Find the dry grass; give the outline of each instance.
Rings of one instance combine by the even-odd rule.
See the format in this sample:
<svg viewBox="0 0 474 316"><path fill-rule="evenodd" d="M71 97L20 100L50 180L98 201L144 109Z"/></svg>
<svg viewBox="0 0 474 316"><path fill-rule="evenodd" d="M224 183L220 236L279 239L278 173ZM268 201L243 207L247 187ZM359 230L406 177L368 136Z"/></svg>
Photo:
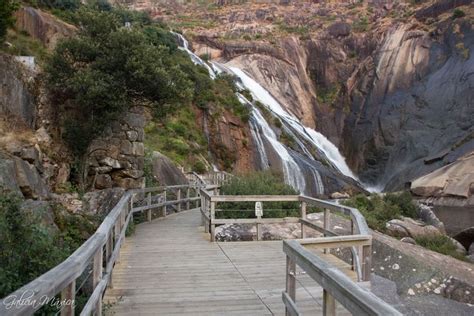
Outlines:
<svg viewBox="0 0 474 316"><path fill-rule="evenodd" d="M28 127L18 118L12 115L2 115L0 118L0 148L10 152L12 151L14 147L29 145L32 145L36 143L36 139L33 131Z"/></svg>

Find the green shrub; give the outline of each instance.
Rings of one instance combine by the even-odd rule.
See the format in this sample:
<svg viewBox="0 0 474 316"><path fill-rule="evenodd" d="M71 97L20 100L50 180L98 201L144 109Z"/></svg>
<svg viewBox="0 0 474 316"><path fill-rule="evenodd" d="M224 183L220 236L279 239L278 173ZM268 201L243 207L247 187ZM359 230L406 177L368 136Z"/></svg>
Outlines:
<svg viewBox="0 0 474 316"><path fill-rule="evenodd" d="M377 193L368 197L361 194L355 196L350 199L343 202L344 204L358 209L364 216L370 228L383 232L384 232L386 223L392 219L397 219L403 216L415 218L417 217L417 208L413 201L409 192L405 192L401 193L391 193L387 194L382 198Z"/></svg>
<svg viewBox="0 0 474 316"><path fill-rule="evenodd" d="M423 247L439 253L453 257L460 260L466 260L465 256L456 251L456 247L451 240L447 236L443 235L437 236L426 236L414 238L417 244Z"/></svg>
<svg viewBox="0 0 474 316"><path fill-rule="evenodd" d="M463 17L466 15L464 11L458 8L457 8L455 9L454 10L452 15L452 19L462 18Z"/></svg>
<svg viewBox="0 0 474 316"><path fill-rule="evenodd" d="M17 8L18 6L16 2L11 0L2 0L0 3L0 43L1 45L4 39L4 38L7 33L7 29L11 26L12 26L14 22L13 13Z"/></svg>
<svg viewBox="0 0 474 316"><path fill-rule="evenodd" d="M199 160L195 162L193 166L193 171L194 171L199 174L203 174L207 172L207 170L206 165L201 161Z"/></svg>
<svg viewBox="0 0 474 316"><path fill-rule="evenodd" d="M296 195L299 193L284 182L281 175L268 171L254 172L250 174L232 178L230 182L221 187L221 195ZM300 212L298 202L263 202L263 218L277 218L289 216L299 216ZM221 218L254 218L255 202L239 202L237 203L219 203L216 208L227 210L224 212L218 212L217 216Z"/></svg>
<svg viewBox="0 0 474 316"><path fill-rule="evenodd" d="M0 189L0 297L3 297L27 283L59 263L66 258L70 251L69 245L60 246L59 236L51 233L46 227L41 224L41 220L37 215L41 210L31 210L31 212L26 212L21 209L21 198L10 192Z"/></svg>

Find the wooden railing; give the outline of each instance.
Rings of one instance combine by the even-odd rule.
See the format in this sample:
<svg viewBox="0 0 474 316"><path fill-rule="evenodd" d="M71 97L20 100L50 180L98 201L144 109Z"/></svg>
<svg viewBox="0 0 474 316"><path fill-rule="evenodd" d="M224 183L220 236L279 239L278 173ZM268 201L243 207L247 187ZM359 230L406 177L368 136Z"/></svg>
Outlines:
<svg viewBox="0 0 474 316"><path fill-rule="evenodd" d="M323 287L325 315L335 315L335 299L342 299L341 294L355 287L361 291L360 285L367 286L370 282L372 243L372 239L365 219L357 209L305 196L245 195L237 196L217 195L217 193L201 190L201 212L203 225L210 236L210 241L215 241L215 226L230 224L252 224L256 226L257 240L261 239L261 226L265 224L301 223L301 239L288 241L284 241L284 250L287 255L287 286L283 296L287 314L292 315L298 315L295 299L295 264L298 263L304 270L309 269L313 271L327 270L328 263L303 247L322 248L324 253L329 253L332 248L350 248L352 269L356 272L358 285L339 271L338 278L327 281L334 274L319 276L314 272L308 274ZM263 218L263 216L257 216L253 218L216 218L216 213L230 211L217 207L223 203L234 203L237 202L295 202L299 202L299 217L271 218ZM372 302L378 302L384 306L380 311L390 311L394 313L385 315L397 315L398 312L369 292L359 292L364 293L366 301L360 302L359 308L355 301L359 296L349 298L342 302L345 307L356 314L367 307L366 311L374 315L366 305ZM331 228L331 213L337 213L350 220L350 235L338 236ZM309 207L318 209L323 211L323 226L319 226L307 219L307 211ZM322 233L324 237L320 238L306 238L308 228ZM343 282L342 288L333 287L332 282ZM309 253L312 261L303 261L302 257L307 258ZM351 287L345 288L346 282L350 282ZM377 303L374 310L379 311ZM243 211L254 211L248 209Z"/></svg>
<svg viewBox="0 0 474 316"><path fill-rule="evenodd" d="M337 268L332 266L314 253L305 248L300 240L285 240L283 243L283 250L287 257L286 280L286 291L282 293L282 298L286 308L286 315L296 316L301 314L298 310L296 302L296 264L300 267L314 280L323 287L323 315L336 315L336 306L335 301L337 301L354 315L379 315L383 316L396 315L402 315L398 311L369 291L354 282ZM344 240L339 237L317 238L314 240L307 240L305 244L313 244L317 243L324 248L328 246L327 242L340 244L354 245L366 245L371 241L365 236L344 236Z"/></svg>
<svg viewBox="0 0 474 316"><path fill-rule="evenodd" d="M195 172L190 172L186 173L187 180L191 182L189 183L199 184L216 185L221 186L227 183L232 179L233 175L224 171L213 171L208 173L200 175Z"/></svg>
<svg viewBox="0 0 474 316"><path fill-rule="evenodd" d="M85 284L87 280L91 278L92 292L79 315L101 315L102 309L102 297L106 288L113 286L112 270L120 255L120 249L125 239L126 230L135 213L146 212L147 219L151 220L154 211L158 211L161 216L166 216L168 211L175 212L191 209L192 204L197 209L201 200L199 193L203 186L187 185L181 185L128 191L106 217L93 235L63 262L0 301L0 315L28 315L32 314L41 307L46 298L53 298L60 294L62 302L74 302L78 284L77 280L81 279L81 284ZM74 304L63 304L60 315L74 315ZM12 297L27 299L20 304L10 306Z"/></svg>

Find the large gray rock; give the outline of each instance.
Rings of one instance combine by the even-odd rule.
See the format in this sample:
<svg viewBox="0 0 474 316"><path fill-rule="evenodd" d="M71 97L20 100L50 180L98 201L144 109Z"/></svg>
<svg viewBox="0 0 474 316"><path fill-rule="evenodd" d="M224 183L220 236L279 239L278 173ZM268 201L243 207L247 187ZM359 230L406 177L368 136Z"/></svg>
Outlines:
<svg viewBox="0 0 474 316"><path fill-rule="evenodd" d="M385 35L381 45L370 55L353 75L351 85L351 112L345 121L342 138L345 156L362 181L378 183L387 190L402 189L412 181L455 160L464 154L474 149L474 142L471 138L474 124L474 108L471 101L474 97L474 77L470 75L474 70L474 30L468 21L458 23L447 23L439 27L436 38L421 30L413 30L406 24L392 27ZM446 183L435 184L434 190L442 189ZM453 190L458 194L465 195L466 191Z"/></svg>
<svg viewBox="0 0 474 316"><path fill-rule="evenodd" d="M83 212L87 214L97 215L102 216L106 216L113 208L118 202L126 191L122 188L116 187L102 190L89 192L84 195L83 200Z"/></svg>
<svg viewBox="0 0 474 316"><path fill-rule="evenodd" d="M443 222L441 222L437 216L436 216L431 207L425 204L419 204L418 207L419 211L419 215L423 222L424 222L437 228L441 233L446 234L446 230Z"/></svg>
<svg viewBox="0 0 474 316"><path fill-rule="evenodd" d="M152 160L153 174L154 178L158 181L160 185L172 185L187 184L188 180L187 179L181 170L177 168L169 158L165 156L160 153L155 151L152 155Z"/></svg>
<svg viewBox="0 0 474 316"><path fill-rule="evenodd" d="M0 54L0 69L3 69L0 73L0 114L13 115L23 121L28 127L34 127L36 116L35 100L28 83L28 78L33 75L28 73L23 67L10 56Z"/></svg>
<svg viewBox="0 0 474 316"><path fill-rule="evenodd" d="M437 228L431 225L426 225L425 223L408 218L404 217L403 219L393 219L386 223L387 233L392 236L399 237L410 237L414 238L428 236L436 236L442 234Z"/></svg>
<svg viewBox="0 0 474 316"><path fill-rule="evenodd" d="M7 156L0 153L0 186L12 192L22 195L20 188L16 179L16 175L15 162Z"/></svg>
<svg viewBox="0 0 474 316"><path fill-rule="evenodd" d="M413 181L411 185L411 190L414 194L425 197L430 197L453 196L466 199L470 197L473 192L471 192L471 187L474 187L474 152L473 152L462 157L456 161L448 165L434 171Z"/></svg>
<svg viewBox="0 0 474 316"><path fill-rule="evenodd" d="M16 179L19 186L23 194L26 198L37 199L48 199L50 194L47 186L37 171L36 167L23 160L19 158L15 157L14 159L16 175Z"/></svg>

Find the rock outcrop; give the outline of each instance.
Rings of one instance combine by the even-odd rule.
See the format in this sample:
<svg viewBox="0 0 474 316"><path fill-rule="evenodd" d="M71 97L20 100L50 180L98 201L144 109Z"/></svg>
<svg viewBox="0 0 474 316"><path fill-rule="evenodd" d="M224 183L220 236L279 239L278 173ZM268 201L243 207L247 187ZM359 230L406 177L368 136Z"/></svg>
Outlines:
<svg viewBox="0 0 474 316"><path fill-rule="evenodd" d="M448 196L466 199L474 195L474 152L460 158L454 162L417 179L411 183L411 191L416 195L423 197L439 197Z"/></svg>
<svg viewBox="0 0 474 316"><path fill-rule="evenodd" d="M0 53L0 69L2 70L0 73L0 115L11 116L17 119L30 128L34 128L37 115L36 114L35 95L30 91L34 90L34 79L35 73L29 70L18 62L11 56Z"/></svg>
<svg viewBox="0 0 474 316"><path fill-rule="evenodd" d="M78 29L74 26L66 23L56 18L52 15L39 9L37 9L30 7L21 7L15 14L16 22L15 26L19 31L24 31L33 37L41 41L44 45L50 49L54 48L58 40L62 38L72 36Z"/></svg>
<svg viewBox="0 0 474 316"><path fill-rule="evenodd" d="M163 186L176 185L187 184L188 182L187 178L179 168L175 166L171 160L167 157L156 151L152 153L152 171L153 177L157 180L159 184Z"/></svg>

